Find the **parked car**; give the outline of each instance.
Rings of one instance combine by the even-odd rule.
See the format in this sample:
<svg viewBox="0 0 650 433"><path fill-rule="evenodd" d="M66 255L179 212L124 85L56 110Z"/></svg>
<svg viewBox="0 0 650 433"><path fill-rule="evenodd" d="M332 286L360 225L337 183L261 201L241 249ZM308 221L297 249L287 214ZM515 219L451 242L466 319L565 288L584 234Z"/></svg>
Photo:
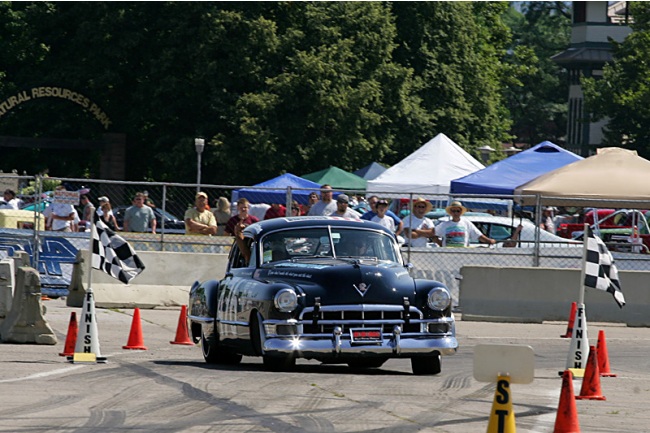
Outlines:
<svg viewBox="0 0 650 433"><path fill-rule="evenodd" d="M165 220L164 231L165 233L174 234L185 234L185 225L183 220L172 214L159 208L152 208L153 211L156 218L157 226L157 231L158 233L162 232L161 227L162 227L161 223L163 215ZM118 206L112 209L119 227L123 229L124 215L125 211L130 206ZM152 230L148 229L149 233Z"/></svg>
<svg viewBox="0 0 650 433"><path fill-rule="evenodd" d="M233 244L224 278L194 283L190 290L188 324L193 341L201 343L204 358L207 363L238 364L243 356L262 356L266 368L275 371L290 369L298 358L314 359L326 363L343 363L355 368L378 368L391 358L410 358L414 374L438 374L441 370L441 355L454 355L458 346L449 290L439 282L412 278L403 262L394 233L375 223L328 217L293 217L267 220L248 226L244 231L244 248L251 248L248 262L237 242Z"/></svg>
<svg viewBox="0 0 650 433"><path fill-rule="evenodd" d="M511 238L512 234L518 225L522 224L522 230L519 237L518 247L534 247L536 227L534 223L527 219L494 216L488 215L472 215L465 213L462 218L469 220L485 235L497 241L496 247L503 247L503 241ZM582 242L563 238L546 231L540 229L539 238L541 247L582 247ZM448 216L437 220L440 222L448 220Z"/></svg>

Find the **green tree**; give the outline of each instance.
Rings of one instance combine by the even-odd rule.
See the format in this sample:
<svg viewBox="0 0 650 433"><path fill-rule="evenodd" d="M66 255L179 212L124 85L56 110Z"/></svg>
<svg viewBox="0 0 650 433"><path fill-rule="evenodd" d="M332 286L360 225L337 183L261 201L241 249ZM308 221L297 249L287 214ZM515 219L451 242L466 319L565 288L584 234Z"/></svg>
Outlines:
<svg viewBox="0 0 650 433"><path fill-rule="evenodd" d="M545 140L560 144L566 132L568 84L566 71L553 62L551 57L565 49L569 44L571 31L570 6L567 2L522 2L522 14L511 7L504 18L513 32L513 41L505 60L511 67L508 84L504 92L513 123L511 131L515 141L533 145Z"/></svg>
<svg viewBox="0 0 650 433"><path fill-rule="evenodd" d="M642 2L631 2L630 12L634 19L631 25L633 32L621 43L612 42L614 46L614 62L605 66L602 79L583 79L582 82L587 110L593 114L593 120L607 119L608 123L604 135L604 144L612 146L621 146L636 150L644 157L650 157L650 11L650 5Z"/></svg>
<svg viewBox="0 0 650 433"><path fill-rule="evenodd" d="M417 143L404 143L399 153L411 151L425 139L442 132L478 157L476 149L484 145L500 148L500 143L509 138L508 131L510 124L509 116L502 97L503 79L505 70L502 61L510 37L509 32L501 17L508 7L507 3L485 2L397 2L392 5L397 21L399 47L396 51L396 58L399 63L413 69L416 79L415 88L429 117L427 127Z"/></svg>

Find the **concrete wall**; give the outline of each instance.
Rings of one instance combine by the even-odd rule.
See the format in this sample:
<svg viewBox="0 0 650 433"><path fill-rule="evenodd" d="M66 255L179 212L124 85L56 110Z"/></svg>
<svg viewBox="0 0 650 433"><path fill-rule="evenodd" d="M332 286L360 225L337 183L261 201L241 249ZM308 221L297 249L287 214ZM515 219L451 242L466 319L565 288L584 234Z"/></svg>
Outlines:
<svg viewBox="0 0 650 433"><path fill-rule="evenodd" d="M224 276L227 262L227 254L213 254L166 252L141 251L137 253L145 266L145 270L127 285L97 269L92 269L91 282L95 298L95 307L100 308L153 308L163 306L179 306L187 303L190 286L197 280L220 279ZM87 272L87 262L88 250L79 250L71 278L70 293L66 302L69 307L83 307L83 296L88 283Z"/></svg>
<svg viewBox="0 0 650 433"><path fill-rule="evenodd" d="M461 268L462 279L460 283L459 302L462 314L462 320L480 321L540 323L544 321L568 321L571 303L578 301L581 271L577 269L539 268L526 267L514 268L506 268L487 266L466 266ZM619 276L626 303L621 310L610 293L590 288L585 288L585 307L587 320L598 322L612 322L625 323L629 326L650 326L650 272L640 271L620 271Z"/></svg>

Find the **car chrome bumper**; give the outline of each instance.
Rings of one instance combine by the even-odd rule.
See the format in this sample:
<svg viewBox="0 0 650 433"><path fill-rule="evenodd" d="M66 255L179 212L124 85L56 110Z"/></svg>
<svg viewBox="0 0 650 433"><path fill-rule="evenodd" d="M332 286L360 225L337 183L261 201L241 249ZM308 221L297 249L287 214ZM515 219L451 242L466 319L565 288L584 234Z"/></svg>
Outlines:
<svg viewBox="0 0 650 433"><path fill-rule="evenodd" d="M316 338L297 335L293 336L274 336L265 339L263 343L264 352L271 355L276 354L292 354L298 357L303 357L365 355L382 355L390 357L396 357L414 355L422 355L438 351L442 355L455 355L458 345L457 339L453 336L437 337L424 334L410 334L402 335L400 327L396 327L391 334L384 335L380 340L367 343L354 343L347 335L343 335L339 329L335 329L330 338Z"/></svg>

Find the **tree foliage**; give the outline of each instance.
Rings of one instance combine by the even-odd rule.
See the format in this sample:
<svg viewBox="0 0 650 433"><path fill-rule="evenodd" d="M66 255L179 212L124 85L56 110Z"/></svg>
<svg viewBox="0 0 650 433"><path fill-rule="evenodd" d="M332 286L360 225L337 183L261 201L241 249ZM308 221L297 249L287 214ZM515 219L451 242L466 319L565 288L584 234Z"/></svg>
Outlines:
<svg viewBox="0 0 650 433"><path fill-rule="evenodd" d="M605 66L602 79L582 79L586 103L593 115L594 120L608 118L608 123L605 133L605 144L618 147L622 146L637 150L642 157L650 157L650 88L650 5L642 2L631 2L630 11L635 20L631 25L634 31L621 43L614 43L614 62Z"/></svg>
<svg viewBox="0 0 650 433"><path fill-rule="evenodd" d="M561 143L566 132L568 83L566 71L552 61L551 57L567 48L569 44L571 31L570 6L567 2L545 2L522 2L522 13L511 8L505 19L513 33L512 44L505 62L511 66L505 95L513 123L512 131L516 142L533 145L545 140Z"/></svg>
<svg viewBox="0 0 650 433"><path fill-rule="evenodd" d="M0 94L4 96L32 86L62 86L82 93L106 111L112 122L109 131L127 135L127 178L132 180L193 181L196 171L193 137L205 137L203 179L205 183L252 184L288 171L299 175L334 165L350 171L376 161L393 164L441 131L471 152L486 144L496 147L509 137L510 117L503 90L508 87L513 64L503 61L512 36L502 17L509 6L501 2L37 2L0 3L0 39L7 48L0 54ZM43 98L17 107L0 118L0 135L94 140L107 131L88 112L63 99ZM98 176L99 150L87 152L34 150L19 150L3 158L3 169L19 168L35 172L49 168L53 176Z"/></svg>

